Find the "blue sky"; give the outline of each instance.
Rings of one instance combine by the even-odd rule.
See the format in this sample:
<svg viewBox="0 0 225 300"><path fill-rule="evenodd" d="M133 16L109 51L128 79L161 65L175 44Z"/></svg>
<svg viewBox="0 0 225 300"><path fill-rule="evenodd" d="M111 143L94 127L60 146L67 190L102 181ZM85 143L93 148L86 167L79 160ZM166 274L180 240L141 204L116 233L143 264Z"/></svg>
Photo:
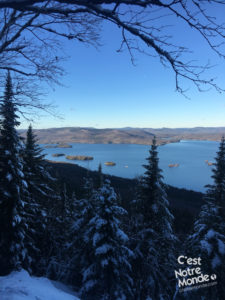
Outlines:
<svg viewBox="0 0 225 300"><path fill-rule="evenodd" d="M120 31L111 25L104 24L101 36L102 46L97 49L77 42L73 44L65 41L64 45L65 51L70 57L64 64L67 74L62 80L64 87L58 86L48 94L46 100L54 103L63 119L54 118L48 115L42 116L33 124L34 128L41 128L74 126L104 128L129 126L134 127L184 127L207 126L225 126L225 94L220 94L212 90L201 94L190 82L184 82L184 86L189 88L187 94L190 99L185 98L175 90L175 82L174 73L169 69L162 66L158 59L136 53L136 66L132 65L128 52L117 53L120 43ZM185 26L176 25L171 30L185 45L193 47L195 51L192 57L200 58L205 63L209 60L218 65L210 71L211 75L218 78L218 83L225 87L225 65L223 61L218 59L216 55L209 50L205 42L196 34ZM20 127L24 128L28 125L24 121Z"/></svg>

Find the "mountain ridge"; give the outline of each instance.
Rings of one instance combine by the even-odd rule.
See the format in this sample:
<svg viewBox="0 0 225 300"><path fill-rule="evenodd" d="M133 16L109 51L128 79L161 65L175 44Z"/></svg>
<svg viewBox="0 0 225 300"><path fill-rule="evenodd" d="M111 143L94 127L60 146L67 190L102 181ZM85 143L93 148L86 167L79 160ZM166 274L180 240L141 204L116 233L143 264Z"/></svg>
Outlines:
<svg viewBox="0 0 225 300"><path fill-rule="evenodd" d="M43 129L33 129L36 135L39 143L43 144L70 143L80 143L103 144L151 144L154 136L156 136L159 145L175 142L179 142L181 140L200 140L219 141L223 135L225 137L225 127L204 127L182 128L135 128L131 127L119 128L106 128L100 129L92 127L66 127L56 128ZM19 132L22 137L26 136L26 129L20 129Z"/></svg>

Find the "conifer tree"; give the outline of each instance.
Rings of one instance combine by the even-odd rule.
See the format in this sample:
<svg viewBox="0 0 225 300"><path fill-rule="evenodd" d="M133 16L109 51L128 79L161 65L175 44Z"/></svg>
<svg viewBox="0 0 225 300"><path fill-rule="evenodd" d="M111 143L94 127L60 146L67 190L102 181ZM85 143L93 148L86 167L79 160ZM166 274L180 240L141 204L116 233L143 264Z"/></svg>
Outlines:
<svg viewBox="0 0 225 300"><path fill-rule="evenodd" d="M60 243L62 236L60 229L62 225L62 217L61 204L62 200L56 187L56 180L51 175L44 160L45 155L42 154L42 150L38 144L31 125L30 125L27 132L27 136L23 155L24 163L24 172L26 179L30 196L30 204L26 211L29 221L29 235L33 238L35 247L32 249L35 262L32 267L34 272L39 275L47 274L55 274L53 263L56 259L56 257L60 256L59 251L63 248L57 244Z"/></svg>
<svg viewBox="0 0 225 300"><path fill-rule="evenodd" d="M43 160L45 156L45 155L42 154L42 150L37 143L37 141L32 129L32 126L30 125L27 131L26 141L25 146L23 157L25 166L24 167L26 174L28 178L28 186L29 192L37 198L42 198L42 196L46 196L46 189L48 192L48 187L46 184L46 177L48 178L49 174L46 171L43 165Z"/></svg>
<svg viewBox="0 0 225 300"><path fill-rule="evenodd" d="M98 167L98 171L97 184L97 188L100 188L103 184L103 180L102 167L101 162Z"/></svg>
<svg viewBox="0 0 225 300"><path fill-rule="evenodd" d="M199 290L197 294L206 297L205 299L210 299L221 300L225 298L225 288L224 284L225 272L225 264L224 266L225 258L225 141L223 136L217 154L215 166L212 171L213 173L212 178L214 182L210 185L206 185L207 189L205 197L205 203L202 207L199 216L194 225L194 230L187 240L186 246L190 250L190 254L194 257L200 257L202 264L201 268L203 273L210 275L216 274L217 278L217 284L210 288Z"/></svg>
<svg viewBox="0 0 225 300"><path fill-rule="evenodd" d="M175 260L174 255L176 240L172 227L173 217L169 210L169 205L166 194L164 185L162 179L161 170L158 165L159 160L156 143L156 139L154 137L149 157L147 158L148 164L144 165L145 171L144 175L139 182L139 190L136 199L132 204L132 221L133 241L132 245L135 253L135 258L133 264L134 267L133 272L136 276L135 280L136 288L136 299L163 299L171 299L172 290L169 281L173 274Z"/></svg>
<svg viewBox="0 0 225 300"><path fill-rule="evenodd" d="M75 196L71 197L68 194L66 185L65 184L59 184L59 189L58 194L55 190L56 196L52 203L52 208L49 210L46 227L48 234L47 242L51 245L51 250L47 258L47 265L46 275L50 278L56 280L60 280L64 282L68 280L66 271L68 267L68 246L70 243L70 228L73 220L74 208L73 202Z"/></svg>
<svg viewBox="0 0 225 300"><path fill-rule="evenodd" d="M68 247L67 256L69 258L68 269L68 273L65 277L69 278L69 282L78 288L82 287L81 286L82 280L82 274L81 276L82 268L88 259L91 250L88 242L85 238L85 233L87 226L89 222L93 217L96 212L97 207L96 204L96 194L93 188L93 183L90 177L87 175L83 188L85 197L81 199L77 199L73 193L72 200L74 209L73 218L70 231L70 243Z"/></svg>
<svg viewBox="0 0 225 300"><path fill-rule="evenodd" d="M29 261L27 250L25 247L25 240L27 224L24 214L24 208L28 199L27 184L24 178L22 161L20 155L22 144L15 128L20 124L18 120L18 110L16 105L13 100L13 91L10 73L7 74L5 89L3 100L0 109L0 191L0 273L8 273L12 270L18 270L24 265L25 261Z"/></svg>
<svg viewBox="0 0 225 300"><path fill-rule="evenodd" d="M45 185L44 178L45 171L43 167L43 161L44 155L40 152L42 152L41 148L37 145L35 136L32 129L32 126L30 125L27 131L26 139L24 149L22 153L24 164L24 173L27 184L29 195L29 205L27 205L25 209L25 213L27 217L28 229L28 236L32 239L32 243L28 246L28 250L32 257L31 271L38 274L38 262L41 256L41 245L40 241L43 237L43 232L45 228L47 215L46 207L44 205L44 199L47 195L47 191L42 187Z"/></svg>
<svg viewBox="0 0 225 300"><path fill-rule="evenodd" d="M115 299L132 299L132 286L133 282L130 275L131 270L130 260L133 252L127 247L128 237L121 229L121 217L125 215L126 211L118 205L118 201L117 196L110 184L109 180L105 180L103 186L98 189L96 196L97 210L96 208L95 214L89 221L83 236L85 245L88 245L89 252L87 254L86 259L83 260L81 298L86 300L91 299L102 299L106 300Z"/></svg>
<svg viewBox="0 0 225 300"><path fill-rule="evenodd" d="M94 186L92 178L90 177L89 170L87 172L87 176L83 178L84 182L83 187L82 185L83 191L83 197L86 199L88 199L92 197Z"/></svg>

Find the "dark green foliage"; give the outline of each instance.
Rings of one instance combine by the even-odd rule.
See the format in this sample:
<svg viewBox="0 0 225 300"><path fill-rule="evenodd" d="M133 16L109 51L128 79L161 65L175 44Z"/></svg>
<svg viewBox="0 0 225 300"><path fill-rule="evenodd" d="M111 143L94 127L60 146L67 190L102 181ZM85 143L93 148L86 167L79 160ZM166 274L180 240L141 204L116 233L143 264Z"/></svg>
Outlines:
<svg viewBox="0 0 225 300"><path fill-rule="evenodd" d="M11 78L9 73L8 73L3 101L0 107L0 113L1 117L0 124L0 250L0 273L3 274L9 273L13 269L19 269L23 266L29 264L30 259L28 256L27 249L25 248L26 222L24 214L24 208L28 199L28 194L26 188L27 185L24 178L22 161L20 155L22 145L16 130L16 128L19 124L17 113L17 108L13 101L13 94Z"/></svg>
<svg viewBox="0 0 225 300"><path fill-rule="evenodd" d="M203 194L199 192L192 191L184 189L180 189L172 186L167 186L167 193L172 212L175 217L174 224L174 228L178 234L184 236L189 233L193 225L194 218L196 217L200 210L200 208L203 202L202 201ZM60 163L46 162L51 169L52 176L57 178L61 181L66 183L68 191L71 195L74 191L79 199L84 197L83 183L84 185L84 179L87 175L87 171L86 169L74 164ZM122 205L128 212L130 214L131 207L130 203L134 197L134 196L138 182L134 179L128 179L114 176L104 175L106 178L110 179L112 185L115 189L116 193L121 195ZM96 186L98 181L98 171L89 171L89 175L93 182L94 186ZM185 218L181 217L183 214Z"/></svg>
<svg viewBox="0 0 225 300"><path fill-rule="evenodd" d="M122 231L120 218L127 213L126 211L118 205L117 195L115 193L108 180L106 180L102 187L97 190L95 197L95 209L93 217L89 219L89 221L84 231L83 239L86 248L87 246L89 250L82 264L82 278L81 299L94 299L98 300L102 299L106 300L115 299L132 299L132 285L130 260L133 252L127 247L128 240L128 236Z"/></svg>
<svg viewBox="0 0 225 300"><path fill-rule="evenodd" d="M101 187L103 184L103 180L102 167L101 162L98 167L98 179L96 187L97 188Z"/></svg>
<svg viewBox="0 0 225 300"><path fill-rule="evenodd" d="M69 259L67 263L68 270L65 276L70 279L68 282L79 288L81 287L82 279L82 269L85 264L90 260L91 246L85 238L85 233L87 226L89 222L93 217L96 212L96 204L95 193L94 193L92 180L87 176L83 186L85 198L78 199L73 195L72 199L74 206L73 214L73 218L71 224L70 233L69 244L67 252L67 256Z"/></svg>
<svg viewBox="0 0 225 300"><path fill-rule="evenodd" d="M162 179L161 171L158 166L158 155L157 150L156 141L154 138L150 152L150 156L147 158L148 164L144 165L145 171L144 176L140 179L139 186L139 190L136 199L133 203L132 229L136 240L133 245L136 256L134 262L134 273L138 276L135 278L136 288L136 299L147 299L147 297L154 299L171 299L172 291L172 283L169 281L172 274L175 260L175 246L177 241L172 228L173 216L169 210L169 204Z"/></svg>
<svg viewBox="0 0 225 300"><path fill-rule="evenodd" d="M205 203L202 207L199 216L194 225L194 231L187 241L187 247L191 250L190 252L192 256L201 257L202 261L202 269L204 273L209 275L216 274L218 284L212 287L214 289L204 289L203 291L199 290L198 294L206 297L209 299L221 300L225 298L225 285L224 287L225 269L224 263L225 259L225 140L222 138L219 149L217 153L216 162L215 166L212 171L213 173L212 177L215 183L207 186L208 189L205 198Z"/></svg>
<svg viewBox="0 0 225 300"><path fill-rule="evenodd" d="M34 262L32 266L32 270L35 274L42 275L47 273L55 273L51 270L52 264L52 259L56 260L56 258L59 254L59 248L62 248L60 242L62 237L64 236L60 230L64 226L61 226L63 217L61 207L60 208L61 202L59 194L56 188L56 181L50 174L44 161L44 155L42 154L42 150L37 143L36 138L30 125L27 132L27 137L23 155L24 161L24 172L27 183L30 196L30 201L29 205L26 209L27 218L29 226L28 231L33 240L33 248L29 250L34 252L33 253Z"/></svg>
<svg viewBox="0 0 225 300"><path fill-rule="evenodd" d="M10 75L8 75L3 102L0 108L0 235L0 275L8 274L11 270L24 268L39 275L43 275L69 283L81 291L81 299L88 300L141 299L164 300L172 299L174 291L174 263L176 255L177 239L174 235L172 225L174 218L171 213L162 174L160 168L155 138L145 167L144 176L138 181L109 176L116 188L112 188L109 179L104 182L101 165L97 172L89 172L77 166L66 164L55 164L51 175L48 169L50 163L46 162L30 125L27 132L26 147L22 148L16 129L18 125L17 108L13 101L13 95ZM224 266L225 254L225 202L225 143L222 139L213 174L214 184L209 186L199 218L195 223L194 232L187 242L192 251L191 256L201 255L202 259L208 262L204 268L207 273L216 273L218 277L218 284L213 290L205 289L201 295L218 300L224 299L225 292L222 280L225 276ZM168 187L169 197L176 215L176 228L183 239L201 202L202 194ZM135 200L131 201L136 185L138 190ZM61 178L57 181L54 179L55 175ZM122 199L116 195L119 190Z"/></svg>

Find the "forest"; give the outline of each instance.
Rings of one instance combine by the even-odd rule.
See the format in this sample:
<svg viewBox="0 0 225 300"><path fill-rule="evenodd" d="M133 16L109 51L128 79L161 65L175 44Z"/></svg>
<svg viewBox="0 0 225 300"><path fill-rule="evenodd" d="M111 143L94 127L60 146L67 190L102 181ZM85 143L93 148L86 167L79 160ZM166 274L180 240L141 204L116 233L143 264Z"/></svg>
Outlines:
<svg viewBox="0 0 225 300"><path fill-rule="evenodd" d="M126 197L126 189L121 194L115 191L109 178L105 178L100 166L94 177L87 172L82 185L78 191L52 174L33 133L31 124L28 129L26 139L20 138L17 129L20 122L18 115L18 107L14 99L13 84L9 71L5 83L5 91L0 110L1 121L0 126L0 200L0 275L4 276L15 270L26 270L32 275L46 277L72 285L81 299L108 299L191 299L224 299L225 291L224 285L225 271L224 263L225 249L224 221L225 213L225 141L222 137L212 174L214 184L207 186L207 191L202 200L199 195L195 195L201 206L190 227L190 213L186 220L190 230L184 227L185 218L176 215L176 231L174 227L174 217L166 191L168 189L163 182L163 175L158 165L159 161L155 137L144 166L145 174L131 184L133 191ZM209 278L216 283L212 286L189 291L184 289ZM190 269L190 265L198 263L202 268ZM194 269L199 276L187 279L187 275L194 275ZM170 189L170 193L176 192Z"/></svg>
<svg viewBox="0 0 225 300"><path fill-rule="evenodd" d="M19 136L18 129L22 119L31 120L37 111L57 115L50 104L46 100L46 89L62 85L65 72L66 49L77 54L71 46L81 44L99 49L104 29L108 23L108 41L113 40L113 29L117 32L118 45L110 44L118 55L126 54L134 66L137 58L145 56L152 60L147 69L152 73L136 75L135 80L128 80L129 71L120 83L126 94L133 91L124 88L126 82L136 88L138 79L148 79L143 91L157 77L158 92L152 99L148 93L145 103L139 94L135 100L143 112L150 99L155 107L160 93L172 107L173 97L167 99L168 88L167 79L173 78L174 89L178 94L187 98L191 89L196 100L203 91L209 92L208 97L214 99L212 91L221 94L225 91L223 75L224 71L225 47L224 0L173 0L169 1L157 0L0 0L0 201L0 281L11 274L29 274L30 278L38 277L42 283L51 280L71 286L80 300L221 300L225 299L225 141L223 136L212 169L213 184L207 185L205 195L166 186L159 164L156 136L154 137L144 167L144 175L133 181L102 175L101 165L95 174L80 168L75 173L69 165L54 164L46 161L30 124L24 139ZM112 74L106 69L99 77L101 94L104 76ZM80 71L73 66L77 73L77 88L81 83L83 67ZM87 90L95 74L88 80L85 73L84 78ZM224 102L217 101L216 109L224 110ZM164 69L159 74L154 66L155 61ZM77 60L85 64L87 58L81 54ZM96 100L90 91L89 105ZM126 113L132 106L130 101L125 104ZM207 110L204 101L200 112ZM71 99L77 104L77 93ZM26 296L21 286L20 296ZM9 300L12 294L5 294ZM149 117L154 119L154 111ZM12 292L15 281L10 286ZM115 65L120 66L119 58ZM163 81L165 73L169 76ZM118 76L118 71L111 79ZM34 299L41 299L36 294ZM76 181L72 176L76 173Z"/></svg>

